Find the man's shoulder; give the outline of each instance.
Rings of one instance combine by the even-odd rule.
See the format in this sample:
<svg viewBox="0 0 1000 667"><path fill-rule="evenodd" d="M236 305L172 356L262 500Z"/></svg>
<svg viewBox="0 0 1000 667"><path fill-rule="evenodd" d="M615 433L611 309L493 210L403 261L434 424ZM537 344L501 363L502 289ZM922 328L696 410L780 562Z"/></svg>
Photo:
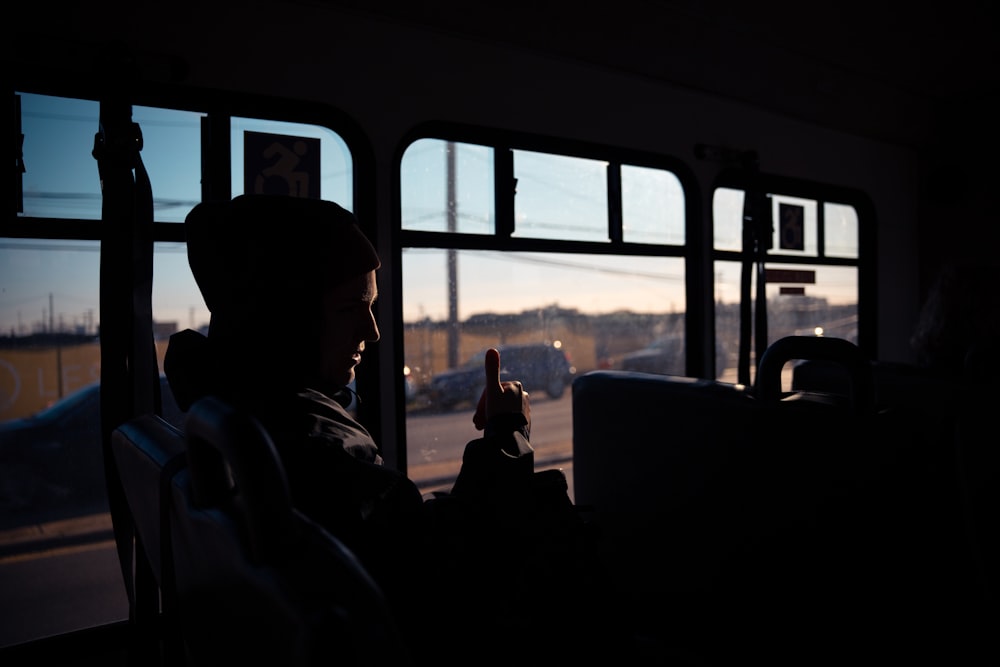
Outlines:
<svg viewBox="0 0 1000 667"><path fill-rule="evenodd" d="M374 463L378 460L377 446L370 434L340 403L320 392L312 390L304 390L256 403L254 412L271 435L275 444L284 456L299 455L309 452L325 451L329 454L345 452L357 458Z"/></svg>

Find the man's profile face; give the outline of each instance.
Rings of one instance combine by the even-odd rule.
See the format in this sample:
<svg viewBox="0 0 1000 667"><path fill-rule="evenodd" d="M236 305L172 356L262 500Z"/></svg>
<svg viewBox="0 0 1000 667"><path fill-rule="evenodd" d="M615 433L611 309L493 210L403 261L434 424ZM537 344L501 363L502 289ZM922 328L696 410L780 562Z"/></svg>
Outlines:
<svg viewBox="0 0 1000 667"><path fill-rule="evenodd" d="M366 342L378 341L380 334L372 311L377 295L375 271L370 271L328 290L322 299L323 323L321 335L321 373L324 381L336 386L346 386L355 378L355 366L360 363Z"/></svg>

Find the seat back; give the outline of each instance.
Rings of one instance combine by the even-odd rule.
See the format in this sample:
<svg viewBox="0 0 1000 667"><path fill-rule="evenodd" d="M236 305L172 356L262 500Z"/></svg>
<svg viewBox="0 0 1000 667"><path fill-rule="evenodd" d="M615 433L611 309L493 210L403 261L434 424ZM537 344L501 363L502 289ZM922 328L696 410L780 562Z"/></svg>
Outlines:
<svg viewBox="0 0 1000 667"><path fill-rule="evenodd" d="M180 620L189 656L194 665L239 664L243 660L257 664L308 665L316 664L363 665L407 664L407 653L380 589L355 557L339 540L294 509L281 462L267 433L254 419L209 396L193 404L185 427L190 467L188 482L173 486L171 528Z"/></svg>
<svg viewBox="0 0 1000 667"><path fill-rule="evenodd" d="M949 457L950 437L939 439L937 428L913 427L914 408L906 405L879 406L872 367L856 347L841 339L792 338L776 341L762 357L754 390L703 380L616 371L595 371L577 378L573 387L574 474L577 503L592 505L627 591L640 591L642 610L634 621L674 641L708 642L721 634L741 651L773 651L779 646L798 659L836 656L844 659L867 645L896 651L904 636L887 632L884 618L907 619L899 628L928 630L921 619L954 607L952 589L961 584L954 572L968 567L968 558L954 547ZM839 365L843 384L838 392L783 391L780 377L785 364L801 358ZM745 657L740 655L719 655L721 664Z"/></svg>
<svg viewBox="0 0 1000 667"><path fill-rule="evenodd" d="M178 630L169 517L171 490L177 476L186 468L187 458L183 435L180 430L160 416L145 414L127 421L112 432L111 441L112 452L132 520L134 544L134 560L130 562L132 570L126 573L126 583L130 601L130 616L136 636L135 652L145 652L149 661L159 654L171 665L183 656L182 639Z"/></svg>
<svg viewBox="0 0 1000 667"><path fill-rule="evenodd" d="M149 414L137 417L121 425L112 433L112 450L128 504L134 520L136 533L143 547L157 583L162 587L164 583L164 549L170 550L164 530L169 528L163 521L165 508L161 501L166 492L162 485L169 483L174 474L186 465L187 461L183 433L159 416Z"/></svg>
<svg viewBox="0 0 1000 667"><path fill-rule="evenodd" d="M667 592L674 596L685 591L695 595L709 588L719 560L727 556L721 542L734 533L723 526L733 518L726 501L730 494L732 473L754 405L751 395L741 386L709 380L617 370L596 370L577 377L573 384L573 469L576 504L592 508L608 544L613 544L615 552L622 555L623 566L613 568L623 589Z"/></svg>

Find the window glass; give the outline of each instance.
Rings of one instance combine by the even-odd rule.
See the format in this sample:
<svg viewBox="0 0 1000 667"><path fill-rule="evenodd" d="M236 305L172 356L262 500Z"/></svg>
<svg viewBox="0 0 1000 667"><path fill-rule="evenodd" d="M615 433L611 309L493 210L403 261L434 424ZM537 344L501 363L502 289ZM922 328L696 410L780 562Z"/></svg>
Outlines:
<svg viewBox="0 0 1000 667"><path fill-rule="evenodd" d="M623 237L624 242L682 245L685 241L685 202L682 186L677 176L665 170L623 165L621 169Z"/></svg>
<svg viewBox="0 0 1000 667"><path fill-rule="evenodd" d="M419 139L406 149L401 162L401 181L407 185L402 190L402 229L435 232L454 232L470 234L493 234L495 229L493 149L489 147L434 139ZM449 199L454 199L454 209L449 206ZM450 209L455 214L449 217Z"/></svg>
<svg viewBox="0 0 1000 667"><path fill-rule="evenodd" d="M768 344L788 335L823 336L843 338L857 345L858 325L858 269L854 267L811 265L784 265L773 263L765 266L768 283L765 290L767 301ZM715 265L715 300L716 336L727 351L728 366L720 375L723 380L733 382L737 379L740 321L740 295L742 266L739 262L717 261ZM753 270L751 278L751 303L756 299L757 271ZM756 363L752 357L754 346L751 342L751 381Z"/></svg>
<svg viewBox="0 0 1000 667"><path fill-rule="evenodd" d="M819 256L818 238L817 201L772 193L768 198L772 207L772 229L771 246L767 252L772 255ZM717 188L713 195L713 214L714 248L718 250L742 251L743 222L745 194L741 189Z"/></svg>
<svg viewBox="0 0 1000 667"><path fill-rule="evenodd" d="M810 335L843 338L857 344L857 306L858 284L856 267L801 265L784 266L775 264L766 266L772 272L785 272L792 277L792 281L771 280L767 272L768 327L769 343L789 335ZM797 282L796 278L803 275L807 280L813 273L815 282L803 284Z"/></svg>
<svg viewBox="0 0 1000 667"><path fill-rule="evenodd" d="M714 248L718 250L741 251L742 247L744 192L740 190L729 188L718 188L714 191L712 200L713 214Z"/></svg>
<svg viewBox="0 0 1000 667"><path fill-rule="evenodd" d="M524 382L532 397L533 444L537 466L571 462L571 415L570 384L575 375L599 368L621 368L622 360L660 338L680 335L684 330L685 297L683 259L677 258L404 248L402 256L403 286L404 356L415 390L407 412L408 473L425 491L449 484L460 467L463 444L477 435L471 428L471 415L483 385L483 350L494 345L533 345L535 349L500 352L503 369ZM663 358L664 368L683 368L683 358Z"/></svg>
<svg viewBox="0 0 1000 667"><path fill-rule="evenodd" d="M456 233L455 246L466 244L460 234L488 235L489 249L448 248L449 241L435 238L434 247L402 247L404 350L407 410L408 473L426 491L448 486L459 468L464 443L471 438L468 414L482 391L484 350L500 345L503 377L519 377L532 394L533 445L536 449L536 465L571 462L570 406L568 391L574 375L598 368L631 368L640 363L654 372L685 372L685 272L684 257L612 255L609 186L620 174L609 170L609 161L512 148L505 145L481 146L425 138L412 143L403 154L400 167L401 228L406 232ZM620 167L622 240L626 243L681 246L685 243L686 203L680 180L667 170L627 165ZM496 150L511 151L515 183L514 192L496 192ZM497 227L497 212L513 204L512 240ZM547 252L525 250L525 242L539 241ZM569 242L565 253L550 250L561 241ZM595 243L594 253L581 252L580 244Z"/></svg>
<svg viewBox="0 0 1000 667"><path fill-rule="evenodd" d="M157 349L161 352L159 343L177 331L189 328L207 333L210 315L189 267L185 243L156 243L154 253L154 274L152 296L152 306L154 325L154 337L157 341ZM162 369L162 355L160 359Z"/></svg>
<svg viewBox="0 0 1000 667"><path fill-rule="evenodd" d="M0 340L5 345L0 353L0 419L5 420L28 416L100 378L100 362L97 341L99 333L99 243L94 241L31 240L4 238L0 243ZM92 354L66 356L68 346L87 348Z"/></svg>
<svg viewBox="0 0 1000 667"><path fill-rule="evenodd" d="M108 510L100 422L99 243L91 241L4 239L0 245L0 446L0 609L17 611L0 624L0 647L126 619L129 611Z"/></svg>
<svg viewBox="0 0 1000 667"><path fill-rule="evenodd" d="M100 220L102 211L101 186L97 163L93 156L95 135L99 128L99 102L33 94L21 94L21 116L23 139L23 215L31 217L68 218Z"/></svg>
<svg viewBox="0 0 1000 667"><path fill-rule="evenodd" d="M454 288L460 308L458 316L464 318L482 312L508 313L551 305L588 312L601 313L623 308L640 312L683 311L685 307L684 272L681 258L512 252L508 251L455 251L406 247L403 251L403 272L407 277L403 302L404 321L416 321L430 315L438 319L448 314L450 288ZM454 282L448 276L449 255L453 255L457 269Z"/></svg>
<svg viewBox="0 0 1000 667"><path fill-rule="evenodd" d="M95 101L31 94L21 94L22 129L24 133L23 158L25 169L23 175L24 215L30 217L69 218L98 221L102 216L102 199L98 164L93 155L95 136L99 130L100 104ZM181 222L190 210L201 199L200 114L174 110L135 106L132 111L132 120L139 125L143 143L140 157L152 184L154 202L154 220L166 222Z"/></svg>
<svg viewBox="0 0 1000 667"><path fill-rule="evenodd" d="M608 224L607 163L603 161L518 150L514 150L514 165L516 184L514 237L522 237L584 241L605 241L609 239Z"/></svg>
<svg viewBox="0 0 1000 667"><path fill-rule="evenodd" d="M768 344L787 335L832 336L858 343L858 267L824 264L824 257L858 259L859 225L857 210L849 205L824 202L782 194L771 194L773 232L765 266ZM736 382L739 358L741 262L715 261L714 296L716 315L716 337L729 352L730 365L723 375L724 379ZM744 192L738 189L717 188L713 196L714 245L716 251L741 251ZM750 279L750 299L752 304L757 294L757 270L755 266ZM811 258L807 263L781 264L782 257L797 257ZM756 344L749 344L751 380L757 363L752 357Z"/></svg>
<svg viewBox="0 0 1000 667"><path fill-rule="evenodd" d="M820 221L817 217L817 201L781 195L772 195L773 217L773 232L771 254L818 256ZM823 254L831 257L858 258L859 231L857 211L853 206L833 203L824 203L822 229L825 240ZM744 194L742 190L727 188L717 188L713 196L714 246L716 250L742 251L742 229Z"/></svg>
<svg viewBox="0 0 1000 667"><path fill-rule="evenodd" d="M858 258L859 231L857 211L854 207L842 204L826 203L824 207L825 242L825 254L831 257Z"/></svg>
<svg viewBox="0 0 1000 667"><path fill-rule="evenodd" d="M154 210L154 220L162 222L183 222L190 210L201 201L201 119L205 114L167 109L137 106L133 110L133 121L139 124L143 139L142 160L152 186Z"/></svg>

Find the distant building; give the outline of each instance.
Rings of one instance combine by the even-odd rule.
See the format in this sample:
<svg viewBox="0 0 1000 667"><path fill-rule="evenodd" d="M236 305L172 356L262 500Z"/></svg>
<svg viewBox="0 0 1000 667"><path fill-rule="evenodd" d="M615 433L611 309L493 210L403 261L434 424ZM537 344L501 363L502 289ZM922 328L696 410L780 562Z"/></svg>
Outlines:
<svg viewBox="0 0 1000 667"><path fill-rule="evenodd" d="M154 340L167 340L174 333L178 331L178 321L171 321L167 322L153 322L152 329Z"/></svg>

